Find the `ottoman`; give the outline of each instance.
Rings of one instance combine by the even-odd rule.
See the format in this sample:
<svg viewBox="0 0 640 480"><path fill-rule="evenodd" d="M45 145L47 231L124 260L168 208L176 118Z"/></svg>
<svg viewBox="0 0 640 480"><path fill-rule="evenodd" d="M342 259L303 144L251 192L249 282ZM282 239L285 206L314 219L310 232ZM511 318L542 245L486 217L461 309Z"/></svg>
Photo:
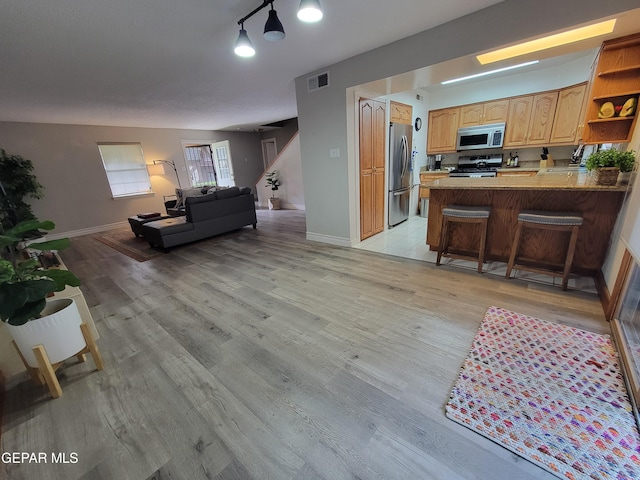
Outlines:
<svg viewBox="0 0 640 480"><path fill-rule="evenodd" d="M147 218L140 217L136 215L128 218L128 221L131 227L132 232L138 237L142 235L142 226L147 223L163 219L169 218L169 215L164 215L158 214L158 216Z"/></svg>

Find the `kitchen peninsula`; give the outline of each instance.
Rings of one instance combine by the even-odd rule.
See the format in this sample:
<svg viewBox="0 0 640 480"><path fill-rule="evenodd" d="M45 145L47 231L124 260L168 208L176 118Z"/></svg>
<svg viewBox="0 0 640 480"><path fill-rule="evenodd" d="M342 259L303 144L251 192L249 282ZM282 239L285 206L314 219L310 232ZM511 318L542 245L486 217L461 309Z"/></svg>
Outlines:
<svg viewBox="0 0 640 480"><path fill-rule="evenodd" d="M584 218L579 234L572 269L573 273L592 276L601 270L609 246L610 238L628 186L603 186L595 185L592 177L585 172L576 171L527 177L461 178L442 178L431 183L428 218L427 242L432 250L437 250L440 237L443 207L454 204L492 206L492 211L489 219L485 259L507 262L516 230L518 213L524 209L579 212ZM523 233L520 251L522 257L550 264L563 265L568 239L565 233L526 229ZM450 251L476 252L480 233L468 225L455 225L451 228Z"/></svg>

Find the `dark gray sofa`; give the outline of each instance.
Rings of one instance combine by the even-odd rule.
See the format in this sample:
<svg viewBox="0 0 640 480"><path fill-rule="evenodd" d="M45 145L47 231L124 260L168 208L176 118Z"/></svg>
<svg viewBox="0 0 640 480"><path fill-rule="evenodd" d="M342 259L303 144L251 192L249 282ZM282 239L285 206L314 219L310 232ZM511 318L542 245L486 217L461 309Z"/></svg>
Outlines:
<svg viewBox="0 0 640 480"><path fill-rule="evenodd" d="M241 188L233 187L198 197L188 197L185 201L185 216L174 217L147 223L142 226L142 234L151 246L161 248L167 251L171 247L191 242L234 230L251 224L255 230L257 222L254 197L248 187Z"/></svg>

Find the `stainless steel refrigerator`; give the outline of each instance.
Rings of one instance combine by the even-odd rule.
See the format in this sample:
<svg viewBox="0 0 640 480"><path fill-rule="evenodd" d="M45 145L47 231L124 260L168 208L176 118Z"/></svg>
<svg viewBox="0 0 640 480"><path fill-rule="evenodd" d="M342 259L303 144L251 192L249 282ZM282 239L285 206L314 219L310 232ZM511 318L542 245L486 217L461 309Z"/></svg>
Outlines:
<svg viewBox="0 0 640 480"><path fill-rule="evenodd" d="M388 176L388 226L392 227L406 220L409 215L409 210L411 183L411 173L410 168L411 164L412 138L412 126L395 123L390 123L390 129L389 144L390 148Z"/></svg>

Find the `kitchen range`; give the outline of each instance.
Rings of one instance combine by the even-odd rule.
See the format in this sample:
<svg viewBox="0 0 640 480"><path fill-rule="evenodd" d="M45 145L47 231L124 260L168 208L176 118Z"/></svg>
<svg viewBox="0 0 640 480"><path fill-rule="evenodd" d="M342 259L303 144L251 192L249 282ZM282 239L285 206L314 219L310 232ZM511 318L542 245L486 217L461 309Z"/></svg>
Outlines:
<svg viewBox="0 0 640 480"><path fill-rule="evenodd" d="M487 154L489 155L459 156L458 159L457 168L448 173L450 177L468 177L472 178L487 177L497 177L497 170L502 166L503 156L502 154Z"/></svg>

